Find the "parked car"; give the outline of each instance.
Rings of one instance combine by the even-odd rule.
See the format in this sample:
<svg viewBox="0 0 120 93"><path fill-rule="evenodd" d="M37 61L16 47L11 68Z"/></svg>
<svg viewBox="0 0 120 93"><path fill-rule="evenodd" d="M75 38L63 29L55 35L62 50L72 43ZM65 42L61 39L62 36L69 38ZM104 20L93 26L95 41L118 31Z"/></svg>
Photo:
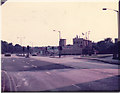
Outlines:
<svg viewBox="0 0 120 93"><path fill-rule="evenodd" d="M5 53L4 57L5 56L11 56L11 53Z"/></svg>
<svg viewBox="0 0 120 93"><path fill-rule="evenodd" d="M32 56L37 56L37 53L33 53Z"/></svg>
<svg viewBox="0 0 120 93"><path fill-rule="evenodd" d="M22 54L16 54L16 56L22 56Z"/></svg>

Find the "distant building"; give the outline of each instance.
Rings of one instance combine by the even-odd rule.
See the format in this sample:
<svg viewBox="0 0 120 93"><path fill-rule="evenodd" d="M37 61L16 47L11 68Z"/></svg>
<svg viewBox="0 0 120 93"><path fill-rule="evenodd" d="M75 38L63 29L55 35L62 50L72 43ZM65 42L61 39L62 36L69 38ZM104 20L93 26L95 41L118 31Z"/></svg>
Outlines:
<svg viewBox="0 0 120 93"><path fill-rule="evenodd" d="M66 39L60 39L60 44L62 47L62 53L61 51L62 55L81 55L83 51L83 49L87 48L86 47L90 49L92 49L92 42L89 40L84 39L77 36L74 38L73 39L73 43L71 46L70 44L66 45ZM50 55L51 53L58 54L59 53L58 46L47 46L45 47L40 47L33 50L37 52L41 55Z"/></svg>
<svg viewBox="0 0 120 93"><path fill-rule="evenodd" d="M67 45L63 47L62 48L62 54L69 55L75 54L73 52L73 45Z"/></svg>
<svg viewBox="0 0 120 93"><path fill-rule="evenodd" d="M66 46L66 39L60 39L60 45L63 46L61 47Z"/></svg>
<svg viewBox="0 0 120 93"><path fill-rule="evenodd" d="M82 50L86 47L90 47L88 48L92 49L92 42L90 40L86 40L77 36L74 38L73 39L73 45L69 45L63 46L62 54L66 54L67 56L67 54L74 55L82 54Z"/></svg>

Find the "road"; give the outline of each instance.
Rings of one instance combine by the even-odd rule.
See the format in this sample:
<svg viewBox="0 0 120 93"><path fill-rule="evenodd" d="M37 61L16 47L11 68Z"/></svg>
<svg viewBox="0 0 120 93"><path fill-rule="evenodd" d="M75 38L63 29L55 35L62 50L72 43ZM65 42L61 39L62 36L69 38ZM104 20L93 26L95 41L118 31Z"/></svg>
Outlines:
<svg viewBox="0 0 120 93"><path fill-rule="evenodd" d="M6 57L2 56L1 60L2 64L2 91L19 91L23 92L28 91L32 92L33 91L58 91L85 91L83 92L90 91L120 91L120 87L119 86L120 82L117 80L119 80L118 65L116 65L105 63L90 60L80 59L74 59L73 56L66 56L61 58L55 57L55 58L35 56L35 57L26 58L14 56L10 57Z"/></svg>

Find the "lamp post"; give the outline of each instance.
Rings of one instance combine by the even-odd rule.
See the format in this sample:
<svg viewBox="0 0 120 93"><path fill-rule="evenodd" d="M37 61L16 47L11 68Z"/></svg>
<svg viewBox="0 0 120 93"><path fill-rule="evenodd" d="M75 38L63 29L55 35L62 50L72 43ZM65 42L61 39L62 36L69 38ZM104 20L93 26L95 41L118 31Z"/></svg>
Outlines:
<svg viewBox="0 0 120 93"><path fill-rule="evenodd" d="M34 51L33 42L29 42L31 43L31 48L32 50L30 52L31 54L35 52Z"/></svg>
<svg viewBox="0 0 120 93"><path fill-rule="evenodd" d="M118 58L120 61L120 11L112 9L107 8L103 8L103 10L111 10L117 12L118 22L118 40L117 44L118 48ZM119 10L120 8L120 0L119 2ZM115 56L114 54L113 56Z"/></svg>
<svg viewBox="0 0 120 93"><path fill-rule="evenodd" d="M56 31L59 32L59 59L61 56L61 49L62 51L61 46L61 41L60 43L61 35L61 31ZM52 30L55 31L57 30Z"/></svg>
<svg viewBox="0 0 120 93"><path fill-rule="evenodd" d="M59 32L59 42L61 38L61 31L56 31ZM55 31L57 30L52 30Z"/></svg>

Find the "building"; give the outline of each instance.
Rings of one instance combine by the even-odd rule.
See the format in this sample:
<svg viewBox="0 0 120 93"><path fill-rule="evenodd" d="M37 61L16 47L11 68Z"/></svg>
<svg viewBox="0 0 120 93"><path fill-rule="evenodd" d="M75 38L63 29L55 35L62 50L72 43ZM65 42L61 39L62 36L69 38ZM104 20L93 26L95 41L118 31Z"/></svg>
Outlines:
<svg viewBox="0 0 120 93"><path fill-rule="evenodd" d="M73 39L73 43L71 46L70 44L66 45L66 39L60 39L60 46L62 46L62 49L61 54L64 55L79 55L83 54L82 51L83 53L83 49L87 48L86 47L90 49L92 49L92 42L89 40L84 39L77 36L74 38ZM59 54L58 46L45 46L47 47L42 47L36 48L33 50L41 55L49 55L53 53L57 55Z"/></svg>
<svg viewBox="0 0 120 93"><path fill-rule="evenodd" d="M92 49L92 42L89 40L84 39L77 36L74 38L73 39L73 45L68 45L61 47L63 48L62 53L64 55L69 55L67 54L72 55L81 55L84 48L85 49L87 47L90 49Z"/></svg>
<svg viewBox="0 0 120 93"><path fill-rule="evenodd" d="M66 46L66 39L60 39L60 46L63 46L61 47Z"/></svg>
<svg viewBox="0 0 120 93"><path fill-rule="evenodd" d="M62 54L65 55L73 55L74 54L73 51L74 53L73 49L73 45L69 45L71 44L67 45L63 47L62 48Z"/></svg>

